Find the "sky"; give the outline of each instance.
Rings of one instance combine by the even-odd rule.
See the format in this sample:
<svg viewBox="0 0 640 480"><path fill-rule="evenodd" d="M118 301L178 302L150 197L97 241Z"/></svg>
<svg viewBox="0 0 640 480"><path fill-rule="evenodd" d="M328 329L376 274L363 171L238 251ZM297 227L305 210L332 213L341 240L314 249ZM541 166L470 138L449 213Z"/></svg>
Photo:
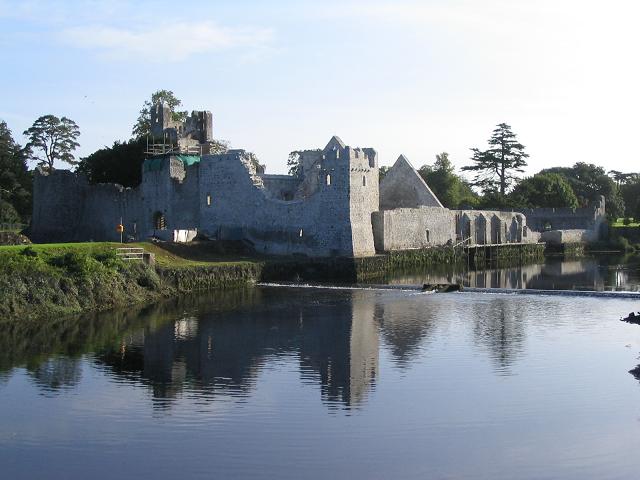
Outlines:
<svg viewBox="0 0 640 480"><path fill-rule="evenodd" d="M374 147L379 153L379 165L391 165L400 154L405 154L415 167L433 163L436 154L446 150L457 168L470 163L470 147L484 148L496 124L509 123L530 156L527 175L552 166L569 166L579 160L626 172L640 171L640 158L633 144L640 130L639 0L500 0L350 1L224 0L167 2L160 0L63 1L0 0L0 119L7 122L18 142L26 142L21 133L43 114L65 115L79 124L81 131L79 158L115 141L128 139L143 102L159 89L173 90L186 110L211 110L214 118L214 136L257 154L269 173L284 173L290 150L324 147L334 133L353 147Z"/></svg>

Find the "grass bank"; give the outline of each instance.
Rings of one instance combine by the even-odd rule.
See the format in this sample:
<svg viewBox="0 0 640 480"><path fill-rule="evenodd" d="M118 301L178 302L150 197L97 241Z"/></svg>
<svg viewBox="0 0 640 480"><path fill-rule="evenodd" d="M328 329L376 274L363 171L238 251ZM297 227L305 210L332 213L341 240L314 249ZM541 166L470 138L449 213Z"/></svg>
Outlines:
<svg viewBox="0 0 640 480"><path fill-rule="evenodd" d="M255 280L260 276L261 263L231 258L223 261L219 259L185 258L152 244L144 244L145 249L156 255L156 266L149 266L139 262L126 262L117 257L114 247L119 244L103 243L74 243L0 247L0 319L29 319L47 316L52 317L76 313L111 309L115 307L152 301L189 291L210 288L236 287Z"/></svg>

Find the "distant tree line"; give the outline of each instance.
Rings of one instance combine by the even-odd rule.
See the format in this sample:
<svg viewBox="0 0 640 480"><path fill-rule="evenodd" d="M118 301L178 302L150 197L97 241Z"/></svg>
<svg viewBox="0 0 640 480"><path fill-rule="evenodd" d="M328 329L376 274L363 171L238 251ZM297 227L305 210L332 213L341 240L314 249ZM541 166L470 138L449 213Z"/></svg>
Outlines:
<svg viewBox="0 0 640 480"><path fill-rule="evenodd" d="M601 195L605 197L607 213L610 218L627 217L640 218L640 173L606 172L604 168L589 163L579 162L570 167L556 167L544 169L530 177L521 178L520 174L527 165L528 155L509 125L501 123L494 130L488 142L489 148L485 150L472 148L471 164L462 167L462 171L475 173L471 182L457 174L446 152L438 154L433 164L421 167L417 170L445 207L457 209L470 208L490 208L511 209L546 207L584 207ZM389 167L381 167L381 179Z"/></svg>

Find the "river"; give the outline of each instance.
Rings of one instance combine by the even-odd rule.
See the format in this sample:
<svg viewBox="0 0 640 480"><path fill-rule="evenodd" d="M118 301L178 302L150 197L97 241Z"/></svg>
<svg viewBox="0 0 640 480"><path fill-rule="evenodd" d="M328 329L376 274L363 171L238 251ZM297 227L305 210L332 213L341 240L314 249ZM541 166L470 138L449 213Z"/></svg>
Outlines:
<svg viewBox="0 0 640 480"><path fill-rule="evenodd" d="M196 295L141 308L28 324L3 324L0 340L0 469L3 478L20 479L124 478L319 479L463 478L510 479L569 479L636 478L640 465L640 367L640 327L620 322L620 318L640 309L640 301L631 299L469 293L427 294L417 291L311 287L303 288L262 286ZM447 272L400 272L387 282L418 284L446 279L476 286L511 288L555 288L639 291L638 263L602 258L472 272L464 268Z"/></svg>

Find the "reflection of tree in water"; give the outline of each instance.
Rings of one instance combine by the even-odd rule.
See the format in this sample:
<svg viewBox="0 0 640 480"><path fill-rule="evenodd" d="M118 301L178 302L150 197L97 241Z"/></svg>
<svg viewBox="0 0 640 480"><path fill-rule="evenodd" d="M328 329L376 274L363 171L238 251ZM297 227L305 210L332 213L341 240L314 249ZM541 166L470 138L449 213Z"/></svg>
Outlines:
<svg viewBox="0 0 640 480"><path fill-rule="evenodd" d="M98 363L105 365L114 373L150 387L157 405L165 407L183 390L195 390L202 397L213 397L218 394L243 397L251 389L262 366L272 358L297 352L303 377L312 378L320 383L324 400L331 404L337 402L348 407L361 401L374 381L377 368L378 337L373 318L373 305L370 298L359 301L360 292L296 292L296 298L291 300L291 291L279 289L264 289L246 302L229 311L212 313L203 307L197 317L182 317L176 321L163 324L154 329L147 328L124 339L121 345L102 351L96 358Z"/></svg>
<svg viewBox="0 0 640 480"><path fill-rule="evenodd" d="M409 301L405 298L376 302L375 317L380 325L382 335L388 345L397 365L401 367L408 367L413 356L417 354L419 348L432 335L440 313L440 307L434 302L426 303L415 301Z"/></svg>
<svg viewBox="0 0 640 480"><path fill-rule="evenodd" d="M618 259L609 271L598 264L607 261L602 258L595 259L590 258L571 260L565 260L549 258L543 263L519 264L515 265L508 259L491 265L479 264L475 267L462 265L443 265L430 267L427 272L423 268L398 270L389 274L388 280L397 283L420 285L426 283L460 283L468 287L491 288L569 289L602 290L606 285L634 290L638 288L634 283L633 276L627 273L635 271L632 260L628 258ZM628 270L621 270L621 263L626 263Z"/></svg>
<svg viewBox="0 0 640 480"><path fill-rule="evenodd" d="M474 317L474 334L477 344L487 347L491 357L495 362L501 372L507 373L510 367L523 352L524 348L526 326L523 321L523 316L517 303L508 298L495 298L488 302L479 302L475 305L472 313Z"/></svg>
<svg viewBox="0 0 640 480"><path fill-rule="evenodd" d="M126 332L143 332L142 327L151 330L175 318L176 311L196 310L203 304L211 305L211 294L200 296L191 296L159 303L152 305L77 316L67 316L53 317L36 321L5 322L2 326L4 331L0 337L0 375L9 376L14 368L24 366L36 382L45 392L50 393L60 386L72 385L73 375L67 371L70 367L66 363L78 362L83 353L106 349L118 351L123 343L123 338L129 338L132 334ZM253 290L240 290L219 293L213 308L224 309L243 301Z"/></svg>
<svg viewBox="0 0 640 480"><path fill-rule="evenodd" d="M28 368L28 372L31 377L44 393L54 393L61 390L75 387L79 382L81 378L81 362L79 358L73 358L62 356L53 356L38 365L34 368Z"/></svg>

